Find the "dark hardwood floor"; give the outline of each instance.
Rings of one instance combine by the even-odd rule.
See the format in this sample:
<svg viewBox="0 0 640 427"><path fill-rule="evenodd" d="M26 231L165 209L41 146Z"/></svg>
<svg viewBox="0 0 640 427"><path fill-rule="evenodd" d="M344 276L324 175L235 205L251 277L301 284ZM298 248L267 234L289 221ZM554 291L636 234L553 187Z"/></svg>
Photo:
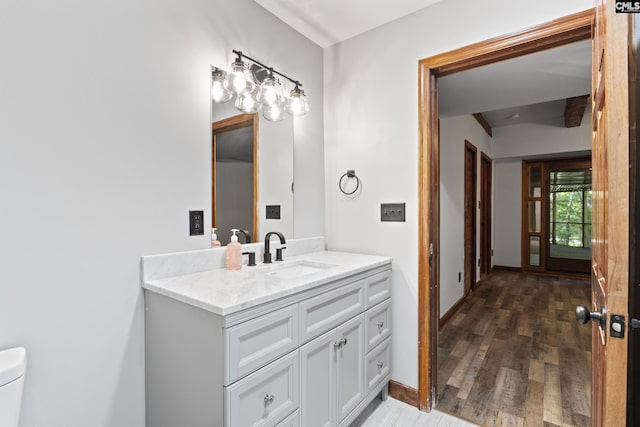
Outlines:
<svg viewBox="0 0 640 427"><path fill-rule="evenodd" d="M588 280L566 279L497 270L486 278L467 299L461 308L446 325L439 335L437 409L485 426L590 426L590 367L591 325L578 325L574 317L576 304L590 305L590 286Z"/></svg>

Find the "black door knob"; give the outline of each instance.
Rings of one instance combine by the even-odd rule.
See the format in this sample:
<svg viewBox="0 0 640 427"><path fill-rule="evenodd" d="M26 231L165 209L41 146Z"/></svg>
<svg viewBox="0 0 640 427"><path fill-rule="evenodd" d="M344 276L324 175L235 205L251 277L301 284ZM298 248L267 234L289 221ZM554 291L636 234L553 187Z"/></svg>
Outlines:
<svg viewBox="0 0 640 427"><path fill-rule="evenodd" d="M599 324L603 328L606 321L606 311L603 306L602 312L590 312L588 308L584 305L580 305L576 307L576 318L577 322L581 324L585 324L590 320L595 322Z"/></svg>

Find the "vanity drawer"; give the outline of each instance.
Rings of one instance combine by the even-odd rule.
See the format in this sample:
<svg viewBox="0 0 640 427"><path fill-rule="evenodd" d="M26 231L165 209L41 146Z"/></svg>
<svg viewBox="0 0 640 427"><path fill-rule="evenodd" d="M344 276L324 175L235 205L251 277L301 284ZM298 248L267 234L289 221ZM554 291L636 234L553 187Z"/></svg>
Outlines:
<svg viewBox="0 0 640 427"><path fill-rule="evenodd" d="M370 308L390 297L390 281L391 271L389 270L374 275L366 279L366 284L365 288L366 292L366 307Z"/></svg>
<svg viewBox="0 0 640 427"><path fill-rule="evenodd" d="M295 412L288 417L283 421L276 426L278 427L300 427L300 419L299 410L296 410Z"/></svg>
<svg viewBox="0 0 640 427"><path fill-rule="evenodd" d="M224 423L225 427L264 426L274 426L285 419L299 407L299 363L298 352L295 351L287 355L230 386L225 388L225 400Z"/></svg>
<svg viewBox="0 0 640 427"><path fill-rule="evenodd" d="M366 359L366 379L367 393L371 390L390 373L391 353L391 340L389 337L387 340L369 354Z"/></svg>
<svg viewBox="0 0 640 427"><path fill-rule="evenodd" d="M298 305L289 306L229 328L225 330L226 358L225 380L224 384L228 385L298 347L298 331L299 323Z"/></svg>
<svg viewBox="0 0 640 427"><path fill-rule="evenodd" d="M301 327L301 344L310 340L328 331L364 311L365 302L364 289L365 280L359 280L359 281L349 284L301 302L300 305Z"/></svg>
<svg viewBox="0 0 640 427"><path fill-rule="evenodd" d="M390 325L391 315L390 300L386 300L386 301L366 311L365 318L367 346L366 351L368 352L391 335Z"/></svg>

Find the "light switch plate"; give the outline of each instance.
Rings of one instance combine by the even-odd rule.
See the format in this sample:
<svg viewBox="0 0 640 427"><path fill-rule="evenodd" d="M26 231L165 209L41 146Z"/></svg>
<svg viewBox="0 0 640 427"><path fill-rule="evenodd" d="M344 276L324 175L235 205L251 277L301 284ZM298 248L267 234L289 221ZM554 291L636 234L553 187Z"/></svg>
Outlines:
<svg viewBox="0 0 640 427"><path fill-rule="evenodd" d="M266 205L266 219L281 219L281 206L279 205Z"/></svg>
<svg viewBox="0 0 640 427"><path fill-rule="evenodd" d="M381 222L390 221L405 222L405 203L381 203Z"/></svg>

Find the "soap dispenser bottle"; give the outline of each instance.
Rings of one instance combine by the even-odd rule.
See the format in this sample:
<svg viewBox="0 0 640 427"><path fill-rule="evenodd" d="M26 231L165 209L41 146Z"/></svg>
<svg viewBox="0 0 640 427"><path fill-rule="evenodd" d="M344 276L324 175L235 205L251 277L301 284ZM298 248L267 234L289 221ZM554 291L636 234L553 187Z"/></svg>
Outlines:
<svg viewBox="0 0 640 427"><path fill-rule="evenodd" d="M216 228L212 228L211 239L211 246L214 247L219 247L221 246L221 242L218 240L216 232Z"/></svg>
<svg viewBox="0 0 640 427"><path fill-rule="evenodd" d="M240 270L242 265L242 245L238 242L238 238L236 234L239 230L237 229L232 229L232 234L230 243L226 247L226 268L230 270Z"/></svg>

